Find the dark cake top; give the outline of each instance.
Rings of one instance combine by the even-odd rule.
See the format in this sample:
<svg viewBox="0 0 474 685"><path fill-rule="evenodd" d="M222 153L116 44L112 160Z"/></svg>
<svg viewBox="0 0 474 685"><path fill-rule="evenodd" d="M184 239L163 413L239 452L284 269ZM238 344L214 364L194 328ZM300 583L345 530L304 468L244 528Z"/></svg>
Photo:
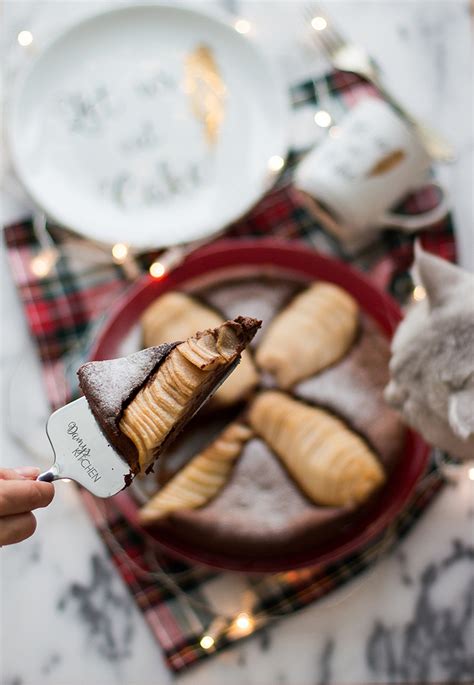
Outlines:
<svg viewBox="0 0 474 685"><path fill-rule="evenodd" d="M99 425L112 446L130 463L134 463L136 458L136 450L132 442L120 431L119 422L125 406L130 402L147 380L158 368L160 364L174 347L180 343L175 342L155 347L151 347L125 357L110 360L89 362L81 366L78 371L79 384Z"/></svg>

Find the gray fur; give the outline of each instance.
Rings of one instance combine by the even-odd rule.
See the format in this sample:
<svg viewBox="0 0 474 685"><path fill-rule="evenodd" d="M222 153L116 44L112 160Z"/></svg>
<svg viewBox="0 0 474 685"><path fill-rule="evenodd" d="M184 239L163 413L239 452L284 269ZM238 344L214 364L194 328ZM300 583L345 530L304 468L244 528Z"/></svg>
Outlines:
<svg viewBox="0 0 474 685"><path fill-rule="evenodd" d="M392 356L390 364L391 380L385 391L385 398L391 405L400 411L406 421L425 437L428 442L462 459L474 459L474 276L451 264L422 250L416 245L415 256L415 268L427 295L425 299L411 307L397 330L392 343Z"/></svg>

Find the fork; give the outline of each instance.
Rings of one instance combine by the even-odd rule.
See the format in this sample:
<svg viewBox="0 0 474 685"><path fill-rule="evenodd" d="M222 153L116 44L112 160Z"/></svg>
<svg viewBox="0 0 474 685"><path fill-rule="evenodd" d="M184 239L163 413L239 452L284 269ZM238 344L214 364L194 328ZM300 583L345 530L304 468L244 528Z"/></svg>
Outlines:
<svg viewBox="0 0 474 685"><path fill-rule="evenodd" d="M385 87L378 68L365 49L344 40L331 23L326 13L320 10L316 2L305 6L304 15L313 29L312 34L315 41L322 49L333 66L340 71L352 72L371 82L377 89L381 95L412 127L418 135L429 155L435 160L445 162L452 162L455 158L454 148L439 134L412 115L404 107ZM319 22L313 21L317 18Z"/></svg>

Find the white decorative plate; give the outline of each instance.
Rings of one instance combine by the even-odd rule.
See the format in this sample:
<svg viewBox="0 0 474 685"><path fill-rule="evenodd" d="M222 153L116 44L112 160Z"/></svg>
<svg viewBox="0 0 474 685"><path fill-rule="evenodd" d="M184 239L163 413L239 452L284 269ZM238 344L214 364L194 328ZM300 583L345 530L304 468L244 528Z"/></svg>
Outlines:
<svg viewBox="0 0 474 685"><path fill-rule="evenodd" d="M224 22L193 9L160 5L122 7L87 19L60 36L38 58L23 79L12 102L9 131L12 157L20 178L38 205L55 221L94 240L105 243L125 242L137 249L167 246L206 237L242 215L257 201L270 182L269 159L274 156L285 157L288 102L285 91L256 45Z"/></svg>

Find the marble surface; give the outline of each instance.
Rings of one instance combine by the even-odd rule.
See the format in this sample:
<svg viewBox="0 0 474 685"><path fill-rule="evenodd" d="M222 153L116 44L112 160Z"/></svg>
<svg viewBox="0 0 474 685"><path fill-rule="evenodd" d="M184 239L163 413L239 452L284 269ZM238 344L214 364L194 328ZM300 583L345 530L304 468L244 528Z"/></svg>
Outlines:
<svg viewBox="0 0 474 685"><path fill-rule="evenodd" d="M238 685L423 682L471 682L474 678L474 484L463 469L399 547L370 572L324 600L272 626L264 632L176 678L192 685ZM72 487L60 482L53 505L38 513L38 530L31 540L2 550L1 679L2 685L163 685L174 680L162 661L160 650L110 562ZM365 44L383 67L388 84L418 114L437 127L458 147L458 162L438 173L451 192L463 264L474 269L472 222L472 113L468 85L471 73L468 2L414 0L410 2L331 2L330 8L347 34ZM41 426L47 410L34 353L9 274L2 247L0 269L2 301L2 339L0 352L2 425L1 460L5 467L30 463L46 466L49 454ZM302 18L297 3L242 3L227 1L224 8L253 19L256 37L278 64L289 82L306 72L310 61L312 71L325 68L321 58L308 50L300 38ZM27 28L34 32L36 47L47 41L51 32L98 7L89 3L8 2L3 7L6 91L32 55L15 44L18 31ZM27 203L8 168L2 193L2 220L6 220L27 210ZM19 383L25 391L17 400Z"/></svg>

